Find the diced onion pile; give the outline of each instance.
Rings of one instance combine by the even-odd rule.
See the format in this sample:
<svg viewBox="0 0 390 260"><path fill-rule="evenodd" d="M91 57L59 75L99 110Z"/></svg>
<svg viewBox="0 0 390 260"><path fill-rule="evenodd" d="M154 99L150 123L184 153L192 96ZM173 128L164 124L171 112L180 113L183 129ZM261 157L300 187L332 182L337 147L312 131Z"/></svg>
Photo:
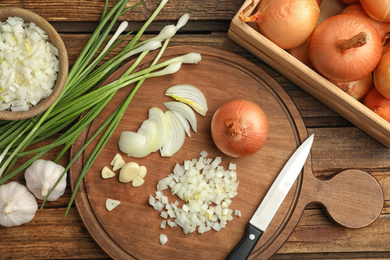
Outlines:
<svg viewBox="0 0 390 260"><path fill-rule="evenodd" d="M229 208L233 199L237 194L238 185L236 168L236 164L230 163L227 170L221 165L221 157L216 157L215 159L207 158L208 153L202 150L200 158L191 160L186 160L183 165L176 164L172 174L159 181L155 196L150 195L149 199L149 203L154 209L159 211L162 218L163 218L160 227L164 229L167 225L171 227L180 226L183 230L184 234L188 234L197 230L199 234L212 230L219 231L226 226L227 222L233 220L233 215L242 216L239 210L234 211ZM170 189L172 195L175 195L185 202L181 207L178 200L170 204L168 197L163 194L163 190Z"/></svg>
<svg viewBox="0 0 390 260"><path fill-rule="evenodd" d="M45 32L34 23L25 23L23 19L18 17L10 17L5 21L0 23L0 110L23 111L27 110L52 93L52 89L57 78L57 74L59 70L58 52L57 48L48 41L48 37Z"/></svg>

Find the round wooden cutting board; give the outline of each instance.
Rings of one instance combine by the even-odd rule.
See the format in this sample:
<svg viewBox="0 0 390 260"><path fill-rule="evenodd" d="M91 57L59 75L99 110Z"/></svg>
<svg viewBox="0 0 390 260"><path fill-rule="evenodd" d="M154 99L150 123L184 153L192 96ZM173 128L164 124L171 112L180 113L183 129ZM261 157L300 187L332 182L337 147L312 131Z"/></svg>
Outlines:
<svg viewBox="0 0 390 260"><path fill-rule="evenodd" d="M79 212L87 228L96 241L112 258L120 259L224 259L243 236L246 225L279 172L293 152L307 137L306 129L300 114L287 94L275 80L260 68L242 57L229 52L209 47L191 46L169 47L164 54L162 60L168 59L191 52L201 53L203 59L196 65L183 65L180 71L172 75L146 80L133 99L115 132L83 180L75 200ZM242 217L236 217L219 232L212 230L204 234L194 233L185 235L179 227L160 229L162 218L148 203L149 196L154 195L158 181L171 173L176 163L181 164L186 160L199 157L201 150L207 151L210 158L222 156L222 165L227 167L230 162L236 163L239 183L238 194L229 208L241 210ZM204 94L207 100L209 110L204 118L197 113L198 132L186 138L184 145L180 151L169 158L163 157L157 152L141 159L134 159L121 154L126 162L134 161L148 168L144 185L136 188L118 181L118 174L112 179L102 179L100 171L104 166L108 166L116 153L120 153L117 143L121 131L136 131L147 117L149 108L156 106L166 111L162 103L174 100L164 94L169 87L179 84L189 84L198 87ZM243 158L231 158L222 154L213 143L210 132L211 117L218 107L232 99L246 99L257 103L266 113L269 123L269 136L261 150L254 155ZM312 194L327 186L313 178L311 170L311 160L310 155L304 168L289 194L250 257L265 259L273 255L284 243L297 223L306 204L311 201ZM132 90L133 86L128 86L118 92L102 113L75 143L72 148L73 156L101 124ZM84 163L93 148L91 145L71 168L70 174L73 185L76 181ZM377 211L381 209L380 203L370 203L376 206L368 209L371 215L360 224L366 225L375 220ZM105 209L106 198L122 201L120 205L110 212ZM372 182L368 189L380 198L381 191L376 182L369 177L365 184ZM147 56L139 68L147 68L156 54ZM130 64L127 64L111 77L108 82L118 78ZM160 233L167 234L169 241L163 246L159 243ZM352 225L341 216L342 224L353 227L355 222L351 219ZM170 196L170 202L181 199ZM333 189L334 194L339 193L339 189ZM319 196L314 196L316 201L321 201ZM368 205L362 204L359 209ZM311 187L305 190L304 186ZM319 192L325 196L329 195ZM168 191L163 192L168 195Z"/></svg>

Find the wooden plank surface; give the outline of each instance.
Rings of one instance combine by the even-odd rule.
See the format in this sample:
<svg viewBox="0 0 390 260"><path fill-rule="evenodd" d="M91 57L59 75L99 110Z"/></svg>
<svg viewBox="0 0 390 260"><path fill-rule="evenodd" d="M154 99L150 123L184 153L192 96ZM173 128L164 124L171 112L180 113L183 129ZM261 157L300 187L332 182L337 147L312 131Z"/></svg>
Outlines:
<svg viewBox="0 0 390 260"><path fill-rule="evenodd" d="M226 35L231 20L244 1L203 0L189 1L171 0L169 5L151 28L146 37L152 36L167 23L171 23L185 12L190 12L191 20L182 33L174 37L171 46L190 43L215 47L234 52L251 60L271 74L284 88L296 104L310 133L316 133L316 141L312 150L312 165L314 174L321 178L326 178L335 174L344 169L355 168L367 171L378 180L383 189L385 198L384 208L378 220L368 227L360 229L348 229L333 223L326 217L319 205L311 205L305 210L302 218L288 240L272 259L390 259L390 253L390 157L389 150L312 97L268 66L228 39ZM62 217L70 197L70 187L68 187L65 195L55 202L48 203L43 210L39 210L33 221L20 227L6 228L0 226L0 259L108 259L108 255L95 243L83 224L74 206L66 218ZM59 30L67 48L71 66L87 40L99 17L104 0L78 1L59 0L54 1L16 0L2 0L0 4L0 8L6 6L22 7L37 12L46 18ZM158 1L147 1L147 6L125 17L134 29L139 28ZM17 175L16 180L23 183L23 175ZM53 159L57 150L45 158ZM48 140L43 143L49 143L53 140Z"/></svg>

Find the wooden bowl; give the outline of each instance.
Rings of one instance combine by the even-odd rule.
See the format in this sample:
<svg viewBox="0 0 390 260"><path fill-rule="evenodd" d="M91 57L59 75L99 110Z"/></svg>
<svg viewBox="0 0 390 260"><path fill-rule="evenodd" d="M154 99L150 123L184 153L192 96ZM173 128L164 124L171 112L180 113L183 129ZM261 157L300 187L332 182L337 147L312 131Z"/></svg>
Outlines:
<svg viewBox="0 0 390 260"><path fill-rule="evenodd" d="M55 101L59 96L63 89L68 75L68 71L69 67L68 62L68 58L66 48L61 38L55 29L42 17L32 12L25 9L13 7L8 7L4 8L0 8L0 21L5 21L9 17L20 17L26 22L34 22L39 27L47 33L49 42L53 44L58 50L59 69L56 82L53 88L53 92L49 96L42 100L35 106L26 111L14 112L7 110L0 111L0 119L5 120L19 120L33 117L47 110Z"/></svg>

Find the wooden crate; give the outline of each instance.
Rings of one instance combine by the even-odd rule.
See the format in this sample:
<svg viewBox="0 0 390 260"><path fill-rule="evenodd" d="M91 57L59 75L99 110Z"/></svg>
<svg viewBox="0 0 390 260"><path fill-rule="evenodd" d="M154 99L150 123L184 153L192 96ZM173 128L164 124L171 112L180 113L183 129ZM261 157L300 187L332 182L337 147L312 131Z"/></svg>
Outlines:
<svg viewBox="0 0 390 260"><path fill-rule="evenodd" d="M390 149L390 123L385 120L369 109L361 103L344 92L313 70L299 61L287 52L279 47L262 35L259 32L254 24L241 22L238 15L242 13L246 16L250 16L255 10L260 0L246 0L238 12L232 20L228 33L228 37L260 59L268 64L277 70L291 81L336 112L378 141ZM345 6L340 0L325 0L321 5L321 10L320 21L321 21L332 15L339 13Z"/></svg>

